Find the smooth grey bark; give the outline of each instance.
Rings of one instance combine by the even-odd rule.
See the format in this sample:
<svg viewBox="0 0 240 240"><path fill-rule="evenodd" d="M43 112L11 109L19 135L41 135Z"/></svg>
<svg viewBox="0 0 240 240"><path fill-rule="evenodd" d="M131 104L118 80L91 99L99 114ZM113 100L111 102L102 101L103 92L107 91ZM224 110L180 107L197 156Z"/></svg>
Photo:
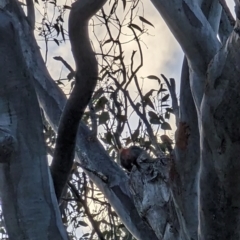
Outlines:
<svg viewBox="0 0 240 240"><path fill-rule="evenodd" d="M219 27L219 31L218 31L220 39L223 44L226 42L232 31L234 26L234 23L233 25L231 24L225 11L225 9L222 10L222 11L220 23Z"/></svg>
<svg viewBox="0 0 240 240"><path fill-rule="evenodd" d="M200 140L198 124L198 119L195 105L193 99L190 86L189 71L187 60L184 58L182 69L180 92L179 120L179 124L175 136L176 143L174 151L175 155L175 160L172 171L171 178L172 184L171 186L175 203L178 207L176 209L183 234L182 239L197 239L198 219L198 177L200 158Z"/></svg>
<svg viewBox="0 0 240 240"><path fill-rule="evenodd" d="M19 35L11 15L4 11L0 10L0 194L3 213L7 231L10 239L14 240L31 239L68 239L65 229L62 223L60 214L47 162L46 152L43 132L43 128L40 110L33 84L31 73L29 72L24 59L19 41Z"/></svg>
<svg viewBox="0 0 240 240"><path fill-rule="evenodd" d="M200 224L199 239L231 239L235 240L240 238L240 229L239 225L240 217L240 177L239 173L240 169L240 136L239 127L240 113L239 109L240 93L239 75L240 67L239 61L240 57L239 49L240 45L240 38L239 33L240 5L239 1L236 1L236 12L237 18L234 30L226 43L216 55L208 68L208 76L206 88L202 104L201 158L200 187Z"/></svg>
<svg viewBox="0 0 240 240"><path fill-rule="evenodd" d="M217 35L219 29L220 21L222 14L222 8L220 4L219 5L219 0L203 0L200 6L211 27L214 32Z"/></svg>

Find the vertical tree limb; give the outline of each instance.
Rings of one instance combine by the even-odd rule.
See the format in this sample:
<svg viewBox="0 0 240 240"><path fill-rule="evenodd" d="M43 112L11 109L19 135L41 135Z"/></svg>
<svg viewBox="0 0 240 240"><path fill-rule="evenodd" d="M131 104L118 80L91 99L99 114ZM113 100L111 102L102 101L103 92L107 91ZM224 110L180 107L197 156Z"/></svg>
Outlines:
<svg viewBox="0 0 240 240"><path fill-rule="evenodd" d="M54 155L51 167L51 171L53 179L57 199L60 200L61 195L68 178L73 163L77 132L80 121L87 106L91 98L97 82L98 72L98 68L95 54L92 49L88 34L88 20L102 7L106 0L90 1L84 1L78 1L72 4L72 9L69 16L69 35L72 48L72 51L76 65L75 85L71 94L66 104L60 120Z"/></svg>

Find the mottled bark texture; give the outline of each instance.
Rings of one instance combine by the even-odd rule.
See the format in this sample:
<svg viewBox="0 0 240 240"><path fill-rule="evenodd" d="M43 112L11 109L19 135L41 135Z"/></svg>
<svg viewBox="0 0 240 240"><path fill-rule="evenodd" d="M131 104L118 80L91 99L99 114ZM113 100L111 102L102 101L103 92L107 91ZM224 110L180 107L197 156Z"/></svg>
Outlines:
<svg viewBox="0 0 240 240"><path fill-rule="evenodd" d="M240 47L239 15L239 2L237 1L236 9L237 19L234 29L224 47L218 52L209 65L206 87L201 110L201 121L202 125L201 132L201 161L200 184L200 203L199 207L200 219L200 239L217 239L240 239L240 229L239 225L240 219L240 145L240 129L239 125L240 115L240 83L239 79L240 67L240 55L239 51Z"/></svg>

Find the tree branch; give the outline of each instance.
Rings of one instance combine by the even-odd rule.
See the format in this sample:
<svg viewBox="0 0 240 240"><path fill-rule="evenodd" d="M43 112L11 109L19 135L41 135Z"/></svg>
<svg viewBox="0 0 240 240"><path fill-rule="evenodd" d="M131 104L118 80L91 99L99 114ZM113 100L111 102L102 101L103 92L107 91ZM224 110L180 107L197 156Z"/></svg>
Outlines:
<svg viewBox="0 0 240 240"><path fill-rule="evenodd" d="M29 22L29 24L33 31L35 27L35 13L33 0L26 0L27 6L27 18Z"/></svg>
<svg viewBox="0 0 240 240"><path fill-rule="evenodd" d="M195 103L199 112L202 99L205 81L206 79L206 70L209 63L217 51L220 47L220 43L217 38L217 36L198 5L192 1L186 0L174 0L170 1L160 0L151 0L154 5L166 22L168 26L177 40L181 46L188 60L190 71L191 73L190 78L192 91Z"/></svg>
<svg viewBox="0 0 240 240"><path fill-rule="evenodd" d="M198 209L197 205L198 197L198 176L200 157L200 140L198 124L198 119L196 109L191 92L189 74L189 70L186 58L184 59L182 67L180 91L179 121L176 133L176 143L174 151L175 155L175 159L172 171L172 189L174 201L177 206L176 210L180 218L179 221L185 223L185 230L190 239L197 239L198 219ZM184 189L180 195L179 193L180 189ZM185 216L183 220L181 217Z"/></svg>
<svg viewBox="0 0 240 240"><path fill-rule="evenodd" d="M234 26L235 25L235 21L234 17L233 17L231 12L227 5L225 0L218 0L222 7L224 12L225 12L226 15L231 26Z"/></svg>
<svg viewBox="0 0 240 240"><path fill-rule="evenodd" d="M74 158L74 153L78 126L85 110L91 98L97 82L98 72L97 62L89 40L88 31L88 20L102 7L106 0L93 1L95 2L87 1L78 1L72 4L72 9L69 16L69 35L72 48L72 52L75 60L76 66L75 85L62 114L59 125L58 132L53 160L51 165L51 169L56 195L59 202L64 187L68 179L69 174L71 170Z"/></svg>
<svg viewBox="0 0 240 240"><path fill-rule="evenodd" d="M224 44L230 35L233 29L233 27L230 23L226 14L225 11L222 11L220 23L219 30L219 36L221 40L222 43Z"/></svg>

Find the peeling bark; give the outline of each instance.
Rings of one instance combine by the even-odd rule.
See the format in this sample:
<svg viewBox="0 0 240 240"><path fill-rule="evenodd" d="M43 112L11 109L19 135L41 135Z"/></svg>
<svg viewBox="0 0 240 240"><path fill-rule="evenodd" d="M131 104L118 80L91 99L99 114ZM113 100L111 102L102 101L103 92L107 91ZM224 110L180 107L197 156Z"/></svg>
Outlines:
<svg viewBox="0 0 240 240"><path fill-rule="evenodd" d="M129 183L132 196L135 204L141 217L152 227L156 234L159 239L181 239L182 234L176 213L169 185L170 171L172 164L170 159L149 159L149 155L142 154L137 160L137 166L134 167L130 175Z"/></svg>

